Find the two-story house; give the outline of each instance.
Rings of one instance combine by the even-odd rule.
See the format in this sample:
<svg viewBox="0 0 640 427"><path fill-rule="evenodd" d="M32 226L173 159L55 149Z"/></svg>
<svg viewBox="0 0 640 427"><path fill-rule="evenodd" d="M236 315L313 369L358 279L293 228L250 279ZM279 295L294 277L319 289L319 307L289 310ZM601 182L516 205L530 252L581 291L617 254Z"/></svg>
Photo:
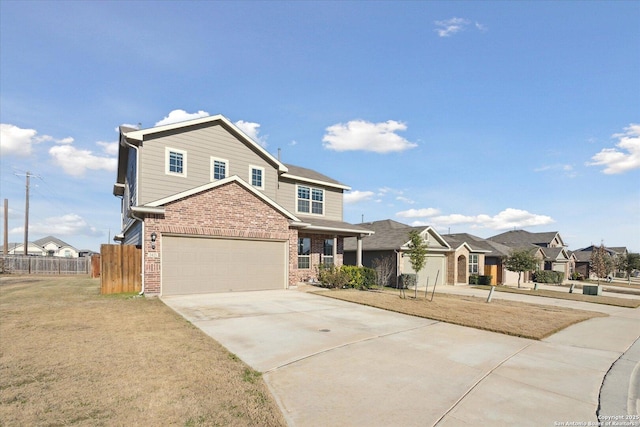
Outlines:
<svg viewBox="0 0 640 427"><path fill-rule="evenodd" d="M312 170L282 163L221 114L147 129L120 128L117 180L112 193L121 199L122 230L115 240L142 248L143 292L148 295L162 295L285 288L315 276L318 263L342 265L344 237L356 237L358 241L370 232L364 228L343 222L343 193L350 187Z"/></svg>

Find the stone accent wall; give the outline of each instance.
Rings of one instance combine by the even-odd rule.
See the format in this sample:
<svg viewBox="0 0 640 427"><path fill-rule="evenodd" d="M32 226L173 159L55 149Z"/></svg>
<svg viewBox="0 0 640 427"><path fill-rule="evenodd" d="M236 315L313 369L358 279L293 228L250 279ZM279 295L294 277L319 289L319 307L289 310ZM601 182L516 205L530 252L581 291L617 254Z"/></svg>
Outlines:
<svg viewBox="0 0 640 427"><path fill-rule="evenodd" d="M273 240L288 240L290 249L289 262L290 266L289 279L291 285L293 279L291 266L294 258L297 267L297 230L290 230L288 218L235 182L230 183L166 204L164 215L149 215L145 220L145 233L143 237L144 275L144 284L145 294L156 295L160 293L161 279L161 263L162 235L208 236ZM156 248L151 250L151 232L157 233Z"/></svg>

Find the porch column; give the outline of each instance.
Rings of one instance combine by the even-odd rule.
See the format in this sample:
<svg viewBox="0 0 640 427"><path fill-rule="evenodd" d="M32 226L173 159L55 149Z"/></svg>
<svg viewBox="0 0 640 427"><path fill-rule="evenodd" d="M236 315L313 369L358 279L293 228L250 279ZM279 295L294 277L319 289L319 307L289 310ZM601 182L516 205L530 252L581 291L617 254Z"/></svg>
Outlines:
<svg viewBox="0 0 640 427"><path fill-rule="evenodd" d="M333 262L335 266L337 262L337 252L338 238L335 234L333 237L332 252Z"/></svg>
<svg viewBox="0 0 640 427"><path fill-rule="evenodd" d="M357 242L356 259L356 264L358 267L362 267L362 236L358 234L357 238Z"/></svg>

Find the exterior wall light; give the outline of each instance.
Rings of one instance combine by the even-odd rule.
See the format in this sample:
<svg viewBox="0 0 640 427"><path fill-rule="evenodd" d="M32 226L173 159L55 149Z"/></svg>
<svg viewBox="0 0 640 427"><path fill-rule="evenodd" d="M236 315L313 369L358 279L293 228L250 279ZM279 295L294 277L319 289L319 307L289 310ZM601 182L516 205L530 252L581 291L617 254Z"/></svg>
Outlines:
<svg viewBox="0 0 640 427"><path fill-rule="evenodd" d="M157 238L157 234L154 232L152 232L150 236L151 240L151 248L154 249L156 248L156 244L155 243Z"/></svg>

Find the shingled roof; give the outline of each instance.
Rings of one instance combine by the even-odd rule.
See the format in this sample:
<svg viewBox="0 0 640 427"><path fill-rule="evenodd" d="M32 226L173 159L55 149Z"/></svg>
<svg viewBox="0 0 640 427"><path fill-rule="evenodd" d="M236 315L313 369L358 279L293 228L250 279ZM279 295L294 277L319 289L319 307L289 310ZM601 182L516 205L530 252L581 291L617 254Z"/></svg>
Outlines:
<svg viewBox="0 0 640 427"><path fill-rule="evenodd" d="M505 245L466 233L458 233L454 234L441 235L451 247L457 247L466 242L473 251L485 252L485 256L504 257L509 255L511 248Z"/></svg>
<svg viewBox="0 0 640 427"><path fill-rule="evenodd" d="M545 246L552 242L559 233L557 231L533 233L523 230L513 230L490 237L489 240L514 248L515 247L525 247L531 244L539 246Z"/></svg>

